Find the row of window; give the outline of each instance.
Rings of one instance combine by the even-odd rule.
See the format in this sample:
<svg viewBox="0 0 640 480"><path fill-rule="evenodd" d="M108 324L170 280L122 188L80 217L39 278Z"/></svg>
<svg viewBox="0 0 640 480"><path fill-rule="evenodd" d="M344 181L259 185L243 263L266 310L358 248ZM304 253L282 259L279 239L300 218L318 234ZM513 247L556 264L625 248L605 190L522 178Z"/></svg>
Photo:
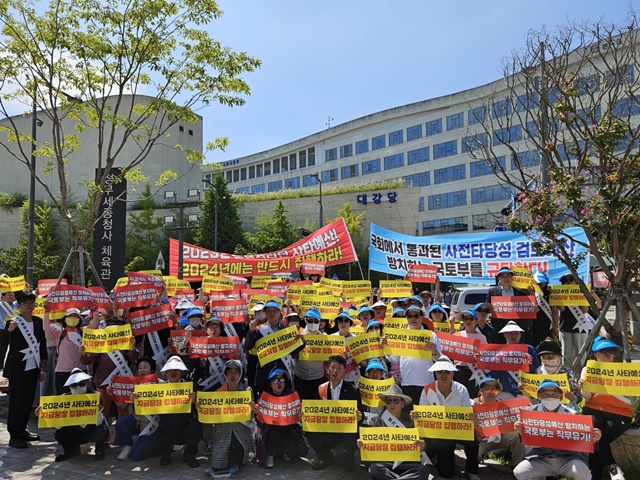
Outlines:
<svg viewBox="0 0 640 480"><path fill-rule="evenodd" d="M309 148L272 160L259 164L231 170L225 171L225 178L229 183L243 181L256 178L278 174L304 168L316 166L315 155L315 147L309 147Z"/></svg>
<svg viewBox="0 0 640 480"><path fill-rule="evenodd" d="M427 196L427 210L436 210L467 205L467 190L461 190L459 191L449 192ZM470 190L471 194L471 204L479 204L510 199L511 195L510 191L501 185L493 185L489 186L473 188ZM425 211L425 197L420 197L418 207L418 211Z"/></svg>
<svg viewBox="0 0 640 480"><path fill-rule="evenodd" d="M467 217L452 217L443 219L424 221L416 224L416 235L432 235L459 232L468 230L468 221ZM498 214L486 213L472 216L472 228L474 231L481 230L493 230L497 224L497 220L502 216ZM418 229L421 225L421 231Z"/></svg>

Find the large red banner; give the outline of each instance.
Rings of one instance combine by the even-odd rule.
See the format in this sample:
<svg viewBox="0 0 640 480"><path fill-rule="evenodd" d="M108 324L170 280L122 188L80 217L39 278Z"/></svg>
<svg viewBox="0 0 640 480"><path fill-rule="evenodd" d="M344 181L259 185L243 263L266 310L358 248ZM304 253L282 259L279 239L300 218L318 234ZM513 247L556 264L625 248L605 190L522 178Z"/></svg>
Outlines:
<svg viewBox="0 0 640 480"><path fill-rule="evenodd" d="M131 397L134 392L134 386L138 384L149 384L158 383L158 378L156 373L150 375L133 377L125 376L112 376L110 385L111 389L111 394L115 402L126 403L131 403Z"/></svg>
<svg viewBox="0 0 640 480"><path fill-rule="evenodd" d="M256 419L260 422L264 424L285 426L286 425L292 425L298 422L298 415L301 410L301 401L297 392L284 396L275 396L263 391L256 405Z"/></svg>
<svg viewBox="0 0 640 480"><path fill-rule="evenodd" d="M69 308L89 308L97 306L94 296L92 291L85 287L74 285L59 285L50 289L45 305L46 310L51 311L63 311Z"/></svg>
<svg viewBox="0 0 640 480"><path fill-rule="evenodd" d="M443 353L447 355L450 359L470 363L475 363L477 350L480 344L479 340L459 336L440 332L437 335Z"/></svg>
<svg viewBox="0 0 640 480"><path fill-rule="evenodd" d="M198 246L183 243L183 278L188 281L200 281L205 274L217 276L224 275L232 275L245 277L298 270L304 260L324 262L328 266L357 261L356 253L345 223L343 219L339 219L314 232L308 236L280 251L263 254L245 256L216 252ZM170 275L177 276L178 272L179 241L174 239L170 239L169 267Z"/></svg>
<svg viewBox="0 0 640 480"><path fill-rule="evenodd" d="M513 399L480 404L475 402L472 408L478 419L476 426L476 430L479 436L484 437L492 435L502 434L514 431L514 424L519 418L519 413L521 409L530 406L529 398L525 397L518 397Z"/></svg>
<svg viewBox="0 0 640 480"><path fill-rule="evenodd" d="M129 313L128 316L130 320L133 335L140 335L159 330L173 327L174 323L170 318L172 311L171 304L162 304L157 306Z"/></svg>
<svg viewBox="0 0 640 480"><path fill-rule="evenodd" d="M521 344L510 345L494 344L480 344L478 347L479 356L476 362L476 366L482 370L517 371L528 371L530 360L527 345Z"/></svg>
<svg viewBox="0 0 640 480"><path fill-rule="evenodd" d="M521 431L522 444L531 446L570 451L593 453L594 447L592 417L588 415L577 415L534 411L524 409L520 411Z"/></svg>

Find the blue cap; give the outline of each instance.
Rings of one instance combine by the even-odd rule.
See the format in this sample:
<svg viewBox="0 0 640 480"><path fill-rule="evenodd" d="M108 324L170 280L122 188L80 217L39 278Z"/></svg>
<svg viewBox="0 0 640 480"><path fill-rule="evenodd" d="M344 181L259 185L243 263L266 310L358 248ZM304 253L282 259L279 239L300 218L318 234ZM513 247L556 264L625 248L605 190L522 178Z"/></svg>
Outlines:
<svg viewBox="0 0 640 480"><path fill-rule="evenodd" d="M401 308L395 308L393 311L392 317L396 317L397 314L402 313L400 314L405 314L405 310Z"/></svg>
<svg viewBox="0 0 640 480"><path fill-rule="evenodd" d="M226 373L228 369L234 367L238 369L240 373L241 376L243 372L242 364L240 361L232 359L231 359L225 362L223 372Z"/></svg>
<svg viewBox="0 0 640 480"><path fill-rule="evenodd" d="M264 305L263 309L270 308L275 308L281 311L281 307L277 301L273 300L268 300Z"/></svg>
<svg viewBox="0 0 640 480"><path fill-rule="evenodd" d="M213 315L206 321L205 325L207 325L212 322L218 322L223 323L221 319L218 317L214 315Z"/></svg>
<svg viewBox="0 0 640 480"><path fill-rule="evenodd" d="M497 274L496 277L498 277L502 274L509 274L513 275L513 273L511 269L507 267L504 267L500 269Z"/></svg>
<svg viewBox="0 0 640 480"><path fill-rule="evenodd" d="M190 323L187 317L186 316L182 316L178 324L181 326L185 326L185 327L189 325Z"/></svg>
<svg viewBox="0 0 640 480"><path fill-rule="evenodd" d="M439 303L433 303L429 308L428 313L430 313L433 311L440 311L444 314L446 315L447 313L443 306Z"/></svg>
<svg viewBox="0 0 640 480"><path fill-rule="evenodd" d="M477 314L475 311L475 310L470 309L466 309L461 312L461 319L464 314L470 315L476 319L477 319Z"/></svg>
<svg viewBox="0 0 640 480"><path fill-rule="evenodd" d="M374 358L370 359L365 370L366 373L370 370L374 369L378 369L383 371L387 371L386 370L381 362L378 358Z"/></svg>
<svg viewBox="0 0 640 480"><path fill-rule="evenodd" d="M336 324L340 318L344 318L349 320L351 324L353 324L353 320L349 314L345 312L342 312L335 317Z"/></svg>
<svg viewBox="0 0 640 480"><path fill-rule="evenodd" d="M187 318L189 318L193 316L204 316L203 312L198 308L193 308L189 310L187 314Z"/></svg>
<svg viewBox="0 0 640 480"><path fill-rule="evenodd" d="M285 370L275 367L270 371L270 372L267 378L267 381L269 381L273 378L280 374L284 373L286 377L286 373L287 373Z"/></svg>
<svg viewBox="0 0 640 480"><path fill-rule="evenodd" d="M543 283L549 283L549 278L547 274L545 272L541 271L537 271L533 276L533 278L538 284Z"/></svg>
<svg viewBox="0 0 640 480"><path fill-rule="evenodd" d="M360 308L357 315L358 315L358 317L363 313L367 312L371 312L371 313L373 317L374 311L370 307L365 305Z"/></svg>
<svg viewBox="0 0 640 480"><path fill-rule="evenodd" d="M306 317L308 317L319 320L321 319L321 315L319 311L314 307L312 307L304 314L303 318Z"/></svg>
<svg viewBox="0 0 640 480"><path fill-rule="evenodd" d="M367 327L367 331L371 328L377 325L379 326L383 326L382 323L374 319L373 319L369 321Z"/></svg>
<svg viewBox="0 0 640 480"><path fill-rule="evenodd" d="M421 298L420 296L416 295L409 297L407 301L414 300L412 301L416 301L420 303L420 305L424 305L424 303Z"/></svg>
<svg viewBox="0 0 640 480"><path fill-rule="evenodd" d="M561 391L561 389L557 383L549 379L546 379L542 380L537 389L537 392L544 388L555 388Z"/></svg>
<svg viewBox="0 0 640 480"><path fill-rule="evenodd" d="M406 312L413 311L417 311L421 313L421 314L423 313L421 308L415 305L411 305L404 311Z"/></svg>
<svg viewBox="0 0 640 480"><path fill-rule="evenodd" d="M592 351L595 352L601 351L607 349L619 349L620 347L616 344L608 339L604 338L605 337L597 336L592 346Z"/></svg>
<svg viewBox="0 0 640 480"><path fill-rule="evenodd" d="M397 302L402 303L406 303L408 302L408 298L401 298L397 300L399 301Z"/></svg>

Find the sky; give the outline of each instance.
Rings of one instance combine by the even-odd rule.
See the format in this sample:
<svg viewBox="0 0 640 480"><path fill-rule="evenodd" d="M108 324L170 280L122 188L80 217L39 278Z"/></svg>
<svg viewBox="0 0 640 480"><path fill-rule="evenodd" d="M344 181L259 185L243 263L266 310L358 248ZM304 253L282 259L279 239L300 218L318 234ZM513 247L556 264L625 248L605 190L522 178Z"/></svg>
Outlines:
<svg viewBox="0 0 640 480"><path fill-rule="evenodd" d="M207 153L207 163L220 162L263 151L318 132L332 126L387 109L461 91L502 78L504 60L513 51L524 47L529 30L553 30L572 21L597 20L617 23L625 19L630 5L623 0L538 0L534 2L518 0L385 0L217 0L224 15L206 28L216 40L236 51L243 51L263 62L260 70L242 76L251 86L251 93L242 107L210 106L197 112L203 116L204 142L210 141L219 136L227 136L230 142L226 150Z"/></svg>

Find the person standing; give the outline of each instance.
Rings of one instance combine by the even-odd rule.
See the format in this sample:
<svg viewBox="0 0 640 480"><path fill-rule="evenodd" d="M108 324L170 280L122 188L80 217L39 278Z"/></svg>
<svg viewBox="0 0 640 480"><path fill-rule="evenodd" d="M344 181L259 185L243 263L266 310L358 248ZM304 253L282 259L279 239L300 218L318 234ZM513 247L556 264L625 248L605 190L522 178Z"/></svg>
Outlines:
<svg viewBox="0 0 640 480"><path fill-rule="evenodd" d="M525 290L513 287L513 273L510 268L500 268L496 277L497 285L489 289L485 302L491 303L491 297L506 296L512 297L515 296L525 296L534 295L534 291ZM532 331L533 320L529 319L498 319L492 318L492 325L498 332L510 321L514 321L522 330L522 338L523 342L530 345L533 344L533 329ZM505 343L501 337L498 343Z"/></svg>
<svg viewBox="0 0 640 480"><path fill-rule="evenodd" d="M7 429L10 435L9 447L23 449L28 448L28 441L36 441L40 439L38 435L32 434L26 430L32 407L41 369L46 369L47 357L46 342L42 319L32 315L35 304L36 296L32 293L21 292L16 296L19 314L8 322L0 338L0 344L8 345L9 349L3 374L9 381L9 407L7 423Z"/></svg>
<svg viewBox="0 0 640 480"><path fill-rule="evenodd" d="M0 336L5 328L6 322L15 315L15 305L14 307L15 296L14 292L2 292L0 300ZM7 350L7 345L3 344L0 344L0 369L2 369L5 361Z"/></svg>

